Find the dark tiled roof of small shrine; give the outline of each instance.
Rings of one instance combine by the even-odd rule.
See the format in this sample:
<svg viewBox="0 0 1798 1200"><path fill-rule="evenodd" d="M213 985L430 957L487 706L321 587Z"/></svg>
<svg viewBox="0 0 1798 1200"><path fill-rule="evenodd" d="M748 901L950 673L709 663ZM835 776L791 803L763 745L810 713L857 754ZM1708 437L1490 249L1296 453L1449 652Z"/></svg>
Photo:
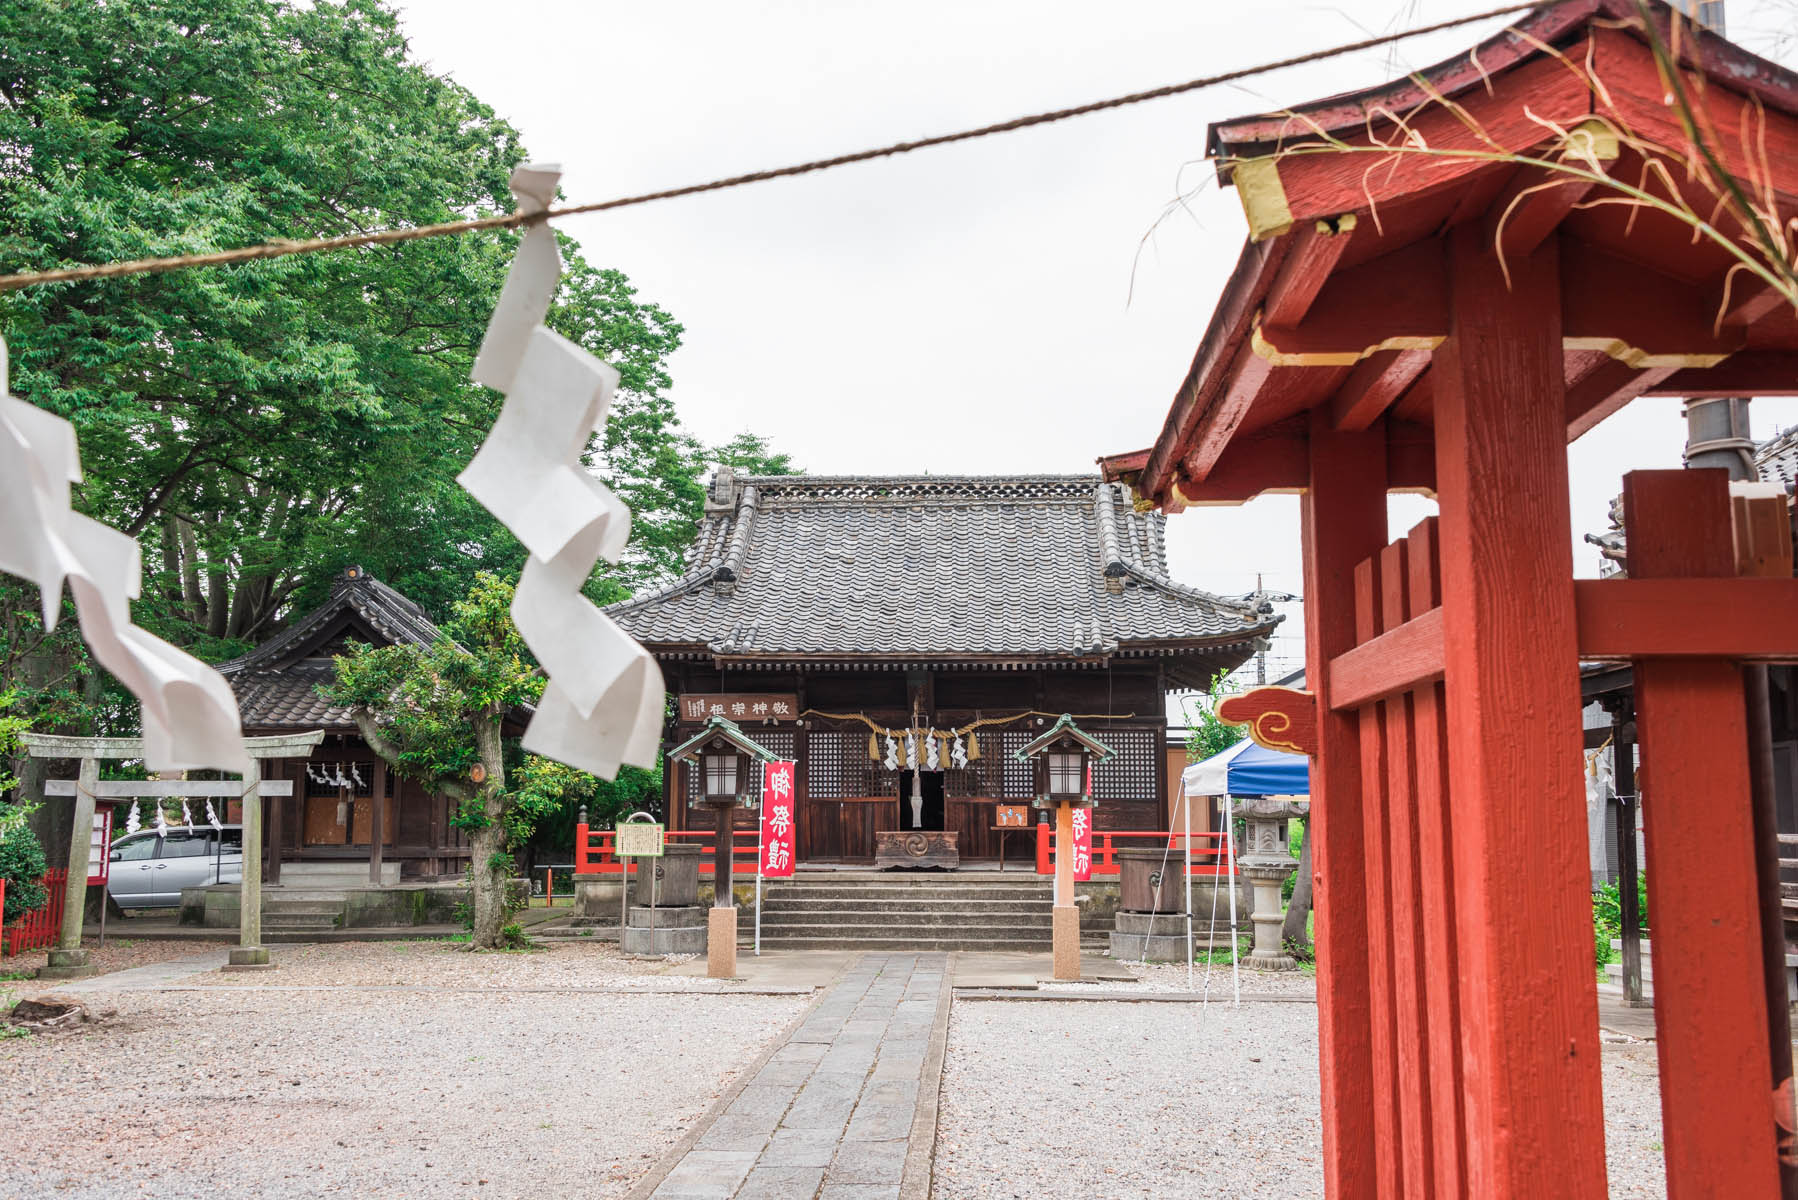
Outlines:
<svg viewBox="0 0 1798 1200"><path fill-rule="evenodd" d="M330 599L292 624L288 629L246 655L217 666L236 692L244 728L355 729L349 710L318 695L317 687L333 678L332 657L347 639L374 645L412 644L429 645L438 638L438 630L415 602L358 568L350 568L335 581Z"/></svg>
<svg viewBox="0 0 1798 1200"><path fill-rule="evenodd" d="M754 659L1091 659L1131 653L1179 653L1241 646L1271 631L1278 619L1243 603L1177 584L1168 577L1163 515L1136 512L1125 489L1092 476L900 477L733 476L724 470L709 485L706 515L684 576L671 585L608 610L625 630L657 652L695 651L718 657Z"/></svg>

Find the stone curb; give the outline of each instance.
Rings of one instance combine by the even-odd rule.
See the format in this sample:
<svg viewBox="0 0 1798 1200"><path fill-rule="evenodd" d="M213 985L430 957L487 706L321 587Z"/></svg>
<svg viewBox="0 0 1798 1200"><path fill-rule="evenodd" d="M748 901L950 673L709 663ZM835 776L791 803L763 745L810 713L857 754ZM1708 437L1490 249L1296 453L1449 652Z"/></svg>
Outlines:
<svg viewBox="0 0 1798 1200"><path fill-rule="evenodd" d="M1207 996L1201 993L1179 992L1153 993L1106 992L1100 993L1041 990L956 989L956 1000L1155 1003L1208 1003L1229 1004L1233 1001L1228 994ZM1240 997L1243 1003L1283 1003L1316 1004L1315 996L1278 994L1246 994Z"/></svg>
<svg viewBox="0 0 1798 1200"><path fill-rule="evenodd" d="M934 1151L937 1134L941 1086L950 1014L955 991L951 985L955 964L955 954L950 954L945 958L943 987L918 1090L917 1108L909 1137L898 1200L928 1200L934 1183Z"/></svg>

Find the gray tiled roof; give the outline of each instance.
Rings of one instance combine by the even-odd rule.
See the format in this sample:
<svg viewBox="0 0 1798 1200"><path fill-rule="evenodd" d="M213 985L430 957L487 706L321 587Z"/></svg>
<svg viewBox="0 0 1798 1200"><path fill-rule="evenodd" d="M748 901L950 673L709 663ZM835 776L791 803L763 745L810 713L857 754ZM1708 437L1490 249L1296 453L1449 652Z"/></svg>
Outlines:
<svg viewBox="0 0 1798 1200"><path fill-rule="evenodd" d="M1163 515L1135 511L1125 488L1088 476L966 477L734 477L726 470L711 482L705 519L682 579L607 610L624 629L653 650L703 650L720 657L933 658L1092 658L1132 652L1184 652L1246 643L1271 631L1279 619L1168 579Z"/></svg>
<svg viewBox="0 0 1798 1200"><path fill-rule="evenodd" d="M347 708L334 705L316 692L318 686L332 679L331 646L344 636L375 645L411 644L430 645L438 636L438 630L415 602L358 568L350 568L335 583L329 600L296 621L285 631L243 656L216 667L234 687L245 729L294 727L310 729L351 730L357 728Z"/></svg>

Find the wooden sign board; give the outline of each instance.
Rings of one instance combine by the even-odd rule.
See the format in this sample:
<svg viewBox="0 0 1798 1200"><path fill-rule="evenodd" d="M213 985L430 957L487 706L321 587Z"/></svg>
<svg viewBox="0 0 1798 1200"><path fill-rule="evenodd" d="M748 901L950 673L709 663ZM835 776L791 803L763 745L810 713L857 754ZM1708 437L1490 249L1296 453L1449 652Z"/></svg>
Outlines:
<svg viewBox="0 0 1798 1200"><path fill-rule="evenodd" d="M108 884L109 868L112 825L112 812L110 807L102 807L94 813L90 840L89 861L87 882L88 886Z"/></svg>
<svg viewBox="0 0 1798 1200"><path fill-rule="evenodd" d="M682 693L678 700L679 721L698 725L713 716L723 717L734 722L759 722L764 721L789 722L797 720L799 712L796 693Z"/></svg>
<svg viewBox="0 0 1798 1200"><path fill-rule="evenodd" d="M1031 808L1027 805L997 805L995 811L995 826L1000 828L1027 827L1031 824Z"/></svg>
<svg viewBox="0 0 1798 1200"><path fill-rule="evenodd" d="M619 857L664 857L664 825L639 822L621 822L615 826L615 855Z"/></svg>

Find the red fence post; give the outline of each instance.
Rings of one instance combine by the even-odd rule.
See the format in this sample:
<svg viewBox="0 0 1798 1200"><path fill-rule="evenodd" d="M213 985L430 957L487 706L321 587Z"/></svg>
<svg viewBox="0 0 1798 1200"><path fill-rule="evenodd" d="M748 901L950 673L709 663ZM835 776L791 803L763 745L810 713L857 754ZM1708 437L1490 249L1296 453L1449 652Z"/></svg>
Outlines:
<svg viewBox="0 0 1798 1200"><path fill-rule="evenodd" d="M589 825L585 822L579 822L576 827L575 847L576 873L588 873L588 856L589 852L588 839Z"/></svg>
<svg viewBox="0 0 1798 1200"><path fill-rule="evenodd" d="M1052 873L1050 846L1049 825L1039 822L1035 825L1036 839L1036 872L1041 875L1048 875Z"/></svg>

